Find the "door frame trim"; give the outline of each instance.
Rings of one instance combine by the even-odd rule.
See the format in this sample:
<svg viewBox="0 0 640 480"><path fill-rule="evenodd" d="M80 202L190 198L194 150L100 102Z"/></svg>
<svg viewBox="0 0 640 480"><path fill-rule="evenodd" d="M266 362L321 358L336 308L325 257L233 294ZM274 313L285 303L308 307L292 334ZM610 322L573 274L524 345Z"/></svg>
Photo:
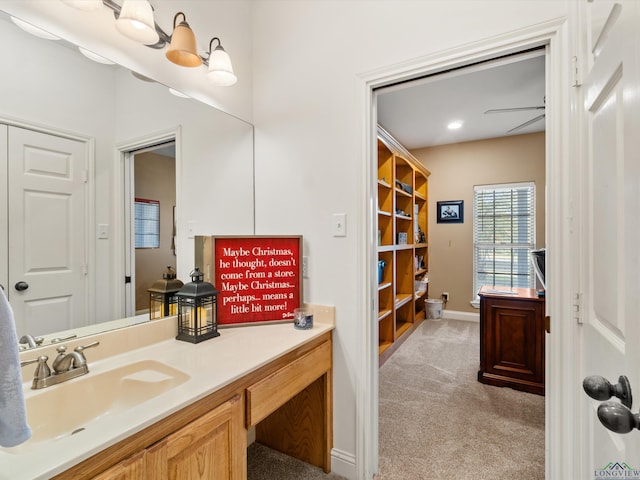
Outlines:
<svg viewBox="0 0 640 480"><path fill-rule="evenodd" d="M361 379L356 391L356 474L358 479L371 479L378 469L378 350L376 268L376 210L375 197L377 174L374 164L376 157L376 127L377 119L375 89L396 83L544 45L547 49L547 92L546 177L547 185L546 246L549 253L558 252L549 266L546 311L554 319L570 318L571 279L569 268L571 255L569 229L571 172L567 160L575 150L571 135L571 78L568 61L570 32L568 19L563 17L502 35L372 71L360 75L361 144L362 178L360 189L358 244L363 246L358 259L358 316L362 334L357 354L356 377ZM576 430L575 410L571 400L575 398L575 353L574 329L570 322L557 322L553 324L554 334L547 337L546 360L546 381L547 387L545 424L546 434L546 478L574 478L573 469L577 455L571 447Z"/></svg>
<svg viewBox="0 0 640 480"><path fill-rule="evenodd" d="M120 317L134 316L135 312L127 312L127 298L136 298L132 286L136 284L132 281L128 285L124 283L124 275L130 275L133 281L135 267L131 231L127 223L132 221L131 215L125 215L125 209L128 202L125 197L133 194L133 190L129 184L132 176L132 152L170 141L175 141L176 199L176 224L180 219L181 177L181 154L182 142L181 125L172 128L155 132L136 138L117 143L114 170L114 197L113 214L118 221L114 222L114 237L125 241L115 243L114 249L116 261L114 266L115 284L113 295L114 312L119 312Z"/></svg>
<svg viewBox="0 0 640 480"><path fill-rule="evenodd" d="M95 138L66 130L7 116L0 116L0 124L16 127L81 142L85 145L87 162L85 166L87 173L84 192L86 209L85 214L86 228L84 233L85 257L85 263L88 268L85 281L87 289L85 296L85 319L90 319L94 323L96 316L96 237L94 228L95 222ZM6 268L6 281L8 284L8 258ZM8 250L8 232L6 232L6 246ZM10 290L5 284L7 299ZM8 179L6 170L1 178ZM4 166L9 168L8 163Z"/></svg>

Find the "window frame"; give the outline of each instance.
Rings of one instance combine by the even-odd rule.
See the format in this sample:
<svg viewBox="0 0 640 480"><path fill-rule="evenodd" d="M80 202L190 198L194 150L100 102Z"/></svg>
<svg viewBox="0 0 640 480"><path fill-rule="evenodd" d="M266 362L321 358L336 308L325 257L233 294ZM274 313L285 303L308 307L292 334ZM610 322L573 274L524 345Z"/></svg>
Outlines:
<svg viewBox="0 0 640 480"><path fill-rule="evenodd" d="M161 212L160 207L160 201L156 200L140 198L134 198L134 245L135 249L155 249L160 248L160 216ZM155 208L156 218L139 218L138 216L139 210L138 209L139 205L153 206ZM150 233L138 233L138 228L139 222L143 223L146 226L155 225L155 231ZM146 238L151 238L156 241L153 243L149 243L145 242L143 246L138 244L139 235L142 235Z"/></svg>
<svg viewBox="0 0 640 480"><path fill-rule="evenodd" d="M536 248L536 186L534 181L528 182L517 182L496 184L480 185L475 185L473 193L473 219L472 232L473 238L472 242L473 254L473 290L471 303L475 308L479 308L479 300L478 291L483 285L480 284L478 269L478 248L526 248L529 252ZM526 242L520 242L500 243L478 242L477 236L478 232L478 192L505 190L504 189L514 190L523 188L530 189L530 204L527 206L530 213L530 231L528 232L530 241ZM530 261L528 261L528 288L535 288L535 273ZM512 279L515 275L513 272L509 274ZM514 217L513 212L511 212L510 218ZM501 272L493 271L494 275ZM513 251L510 256L513 260Z"/></svg>

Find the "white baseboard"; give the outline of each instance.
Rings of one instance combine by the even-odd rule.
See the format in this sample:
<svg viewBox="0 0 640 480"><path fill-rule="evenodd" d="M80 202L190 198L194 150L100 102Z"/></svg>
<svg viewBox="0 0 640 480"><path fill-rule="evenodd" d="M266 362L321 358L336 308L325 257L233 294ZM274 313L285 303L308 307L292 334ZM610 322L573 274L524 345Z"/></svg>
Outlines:
<svg viewBox="0 0 640 480"><path fill-rule="evenodd" d="M454 311L445 309L442 313L443 318L457 320L474 322L479 323L479 313L471 312Z"/></svg>
<svg viewBox="0 0 640 480"><path fill-rule="evenodd" d="M357 471L356 468L355 455L335 448L333 448L331 452L331 472L342 476L350 480L356 480Z"/></svg>

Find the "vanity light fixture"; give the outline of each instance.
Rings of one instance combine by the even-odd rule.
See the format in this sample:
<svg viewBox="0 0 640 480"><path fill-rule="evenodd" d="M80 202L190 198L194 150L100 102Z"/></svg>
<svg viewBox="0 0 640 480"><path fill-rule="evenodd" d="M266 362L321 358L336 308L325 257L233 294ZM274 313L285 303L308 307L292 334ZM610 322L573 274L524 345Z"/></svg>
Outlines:
<svg viewBox="0 0 640 480"><path fill-rule="evenodd" d="M116 22L116 27L120 33L133 40L146 45L152 45L157 43L159 39L159 35L156 29L152 7L147 0L124 0Z"/></svg>
<svg viewBox="0 0 640 480"><path fill-rule="evenodd" d="M237 82L237 78L234 73L230 57L221 45L221 41L217 36L211 39L209 46L208 59L208 71L207 75L209 79L214 85L221 86L231 86ZM212 51L213 42L218 41L218 45Z"/></svg>
<svg viewBox="0 0 640 480"><path fill-rule="evenodd" d="M202 63L202 58L197 54L196 39L194 34L186 20L186 15L182 12L175 13L173 24L174 27L169 48L166 54L167 59L180 66L189 67L199 67ZM177 19L181 15L183 19L180 23L176 25Z"/></svg>
<svg viewBox="0 0 640 480"><path fill-rule="evenodd" d="M209 50L203 57L197 52L196 39L193 31L186 20L186 15L182 12L175 13L172 32L170 36L155 23L152 5L146 0L124 0L121 6L113 0L61 0L64 4L83 10L89 10L88 3L95 4L100 2L114 13L117 29L127 37L154 49L161 49L170 44L165 57L173 63L180 66L194 68L203 64L207 66L207 75L212 84L219 86L232 86L238 81L234 73L230 57L221 44L221 40L217 37L212 38L209 45ZM217 46L213 48L213 41L217 41ZM182 21L178 22L178 16L182 16Z"/></svg>

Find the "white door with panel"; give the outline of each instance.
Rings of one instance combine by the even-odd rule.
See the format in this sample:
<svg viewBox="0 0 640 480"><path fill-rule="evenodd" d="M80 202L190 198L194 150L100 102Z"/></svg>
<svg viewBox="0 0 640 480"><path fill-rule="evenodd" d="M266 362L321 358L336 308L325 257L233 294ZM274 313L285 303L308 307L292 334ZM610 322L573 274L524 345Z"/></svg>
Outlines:
<svg viewBox="0 0 640 480"><path fill-rule="evenodd" d="M14 312L18 334L42 335L87 324L87 264L87 178L88 144L84 142L9 125L7 129L8 201L8 279L5 289Z"/></svg>
<svg viewBox="0 0 640 480"><path fill-rule="evenodd" d="M637 413L640 402L640 231L640 161L638 157L640 149L640 3L635 0L614 2L604 0L584 1L580 6L586 28L582 37L586 44L585 73L583 86L585 139L585 154L581 167L583 176L581 202L583 224L581 230L583 250L580 275L583 291L581 310L581 377L600 375L615 385L621 375L627 376L636 397L631 410ZM581 407L581 457L586 461L581 465L582 479L595 479L610 475L635 475L632 470L640 469L640 431L634 430L626 434L616 433L604 427L597 417L608 409L601 407L608 395L601 393L599 401L589 398L580 390L576 399ZM618 407L622 400L612 398L614 409L609 411L615 424L621 419Z"/></svg>

